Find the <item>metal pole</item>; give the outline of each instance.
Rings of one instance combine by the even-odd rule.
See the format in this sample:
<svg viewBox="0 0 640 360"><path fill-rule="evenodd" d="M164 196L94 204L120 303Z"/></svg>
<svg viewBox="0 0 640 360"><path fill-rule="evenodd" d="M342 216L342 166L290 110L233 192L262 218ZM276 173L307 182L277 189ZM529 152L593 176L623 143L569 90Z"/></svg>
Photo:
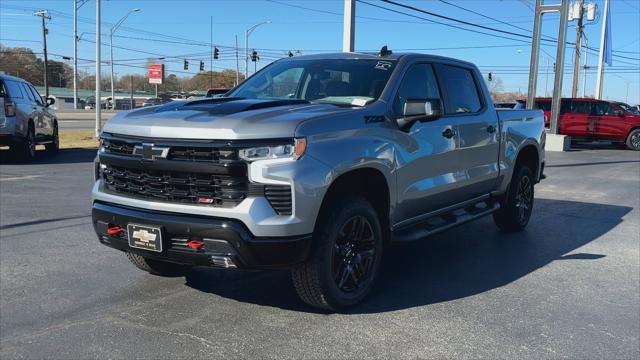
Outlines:
<svg viewBox="0 0 640 360"><path fill-rule="evenodd" d="M236 34L235 37L235 45L236 63L236 87L239 83L239 60L238 43L238 39Z"/></svg>
<svg viewBox="0 0 640 360"><path fill-rule="evenodd" d="M587 76L588 62L587 58L588 52L588 39L585 35L585 43L584 60L585 58L584 65L584 73L582 91L582 97L585 98L586 96L586 90Z"/></svg>
<svg viewBox="0 0 640 360"><path fill-rule="evenodd" d="M551 108L550 131L553 134L558 134L558 121L561 104L561 100L565 54L568 17L569 1L567 0L562 0L560 8L560 23L558 35L558 43L556 55L556 63L553 94Z"/></svg>
<svg viewBox="0 0 640 360"><path fill-rule="evenodd" d="M245 30L245 79L249 78L248 77L248 35L248 30Z"/></svg>
<svg viewBox="0 0 640 360"><path fill-rule="evenodd" d="M549 66L549 60L548 58L546 59L547 63L545 77L545 96L548 96L548 84Z"/></svg>
<svg viewBox="0 0 640 360"><path fill-rule="evenodd" d="M111 87L111 93L112 109L116 108L115 107L114 85L114 74L113 53L113 48L112 44L113 40L113 28L110 32L110 63L111 73L110 77ZM108 103L107 101L106 106L108 109Z"/></svg>
<svg viewBox="0 0 640 360"><path fill-rule="evenodd" d="M130 94L130 109L132 109L134 108L133 91L133 80L132 75L129 76Z"/></svg>
<svg viewBox="0 0 640 360"><path fill-rule="evenodd" d="M210 16L210 83L208 87L213 88L213 50L214 52L213 43L213 18L214 17Z"/></svg>
<svg viewBox="0 0 640 360"><path fill-rule="evenodd" d="M73 98L74 110L78 108L77 99L78 95L77 90L77 45L78 41L77 32L77 15L78 7L77 0L74 0L74 9L73 14L74 20L73 29L73 53L74 51L73 60L74 61L73 68Z"/></svg>
<svg viewBox="0 0 640 360"><path fill-rule="evenodd" d="M96 45L96 56L95 93L96 110L95 127L95 133L96 137L100 137L101 127L101 68L101 31L100 0L96 0Z"/></svg>
<svg viewBox="0 0 640 360"><path fill-rule="evenodd" d="M355 28L355 6L356 0L344 0L344 9L343 32L343 52L354 52Z"/></svg>
<svg viewBox="0 0 640 360"><path fill-rule="evenodd" d="M573 74L572 83L572 88L571 97L576 99L578 92L578 87L581 58L581 47L583 28L583 19L584 15L583 2L582 0L579 1L580 11L580 16L578 19L578 23L576 27L576 42L575 49Z"/></svg>
<svg viewBox="0 0 640 360"><path fill-rule="evenodd" d="M531 55L530 64L528 88L526 107L528 109L533 109L535 99L537 84L537 76L539 61L539 54L541 30L541 4L542 6L541 0L536 0L536 4L533 30L532 35Z"/></svg>
<svg viewBox="0 0 640 360"><path fill-rule="evenodd" d="M604 9L602 19L603 19L602 24L601 39L600 44L600 48L598 60L598 68L595 93L595 99L601 99L602 95L603 84L604 66L604 47L606 35L607 19L608 10L609 6L609 0L605 0Z"/></svg>

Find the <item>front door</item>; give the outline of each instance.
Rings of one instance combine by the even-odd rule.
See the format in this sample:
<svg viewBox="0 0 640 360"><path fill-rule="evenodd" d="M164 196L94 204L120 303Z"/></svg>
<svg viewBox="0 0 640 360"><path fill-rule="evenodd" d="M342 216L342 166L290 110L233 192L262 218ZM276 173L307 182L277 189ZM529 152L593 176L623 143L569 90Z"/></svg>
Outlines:
<svg viewBox="0 0 640 360"><path fill-rule="evenodd" d="M428 212L451 204L453 200L448 195L448 191L456 187L456 175L458 168L455 152L458 147L457 127L450 118L444 117L432 121L416 122L408 129L398 130L397 135L400 146L397 150L398 165L397 178L397 205L394 214L394 224L409 222L418 218ZM406 72L394 100L392 114L396 119L402 117L404 106L408 99L436 99L441 97L432 65L424 63L412 64Z"/></svg>
<svg viewBox="0 0 640 360"><path fill-rule="evenodd" d="M599 101L594 104L593 110L594 114L593 117L596 125L593 130L593 137L603 139L624 139L626 135L626 129L625 125L618 109L614 108L610 103L603 101Z"/></svg>

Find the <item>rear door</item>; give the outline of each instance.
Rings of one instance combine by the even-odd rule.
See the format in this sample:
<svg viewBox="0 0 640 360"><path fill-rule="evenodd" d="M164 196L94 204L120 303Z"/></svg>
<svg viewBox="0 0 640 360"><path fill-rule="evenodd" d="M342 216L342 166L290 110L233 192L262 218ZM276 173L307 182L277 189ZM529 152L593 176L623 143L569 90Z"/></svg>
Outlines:
<svg viewBox="0 0 640 360"><path fill-rule="evenodd" d="M590 137L590 132L589 130L592 125L590 121L591 106L592 102L587 100L575 99L563 99L561 105L561 120L560 133L566 135L581 137Z"/></svg>
<svg viewBox="0 0 640 360"><path fill-rule="evenodd" d="M31 108L31 118L33 119L35 127L35 133L36 137L41 137L45 135L45 126L43 114L43 107L40 100L39 103L31 90L29 85L23 82L19 82L24 96L28 103Z"/></svg>
<svg viewBox="0 0 640 360"><path fill-rule="evenodd" d="M394 215L394 223L415 220L426 213L444 207L456 201L449 195L449 190L456 188L458 165L456 161L456 151L458 147L458 136L442 136L446 133L455 134L457 127L453 124L455 120L448 117L442 117L433 121L415 122L410 128L403 131L398 130L399 144L403 145L398 149L397 194L398 201ZM409 99L442 99L441 94L432 65L427 63L414 63L408 68L396 93L392 107L392 116L397 119L402 117L405 103Z"/></svg>
<svg viewBox="0 0 640 360"><path fill-rule="evenodd" d="M499 147L498 118L495 109L485 102L479 77L474 69L455 65L437 64L437 75L444 93L445 105L445 117L452 125L457 127L457 134L459 145L454 157L455 169L454 173L456 188L451 192L451 196L457 203L490 193L495 187L495 183L499 174Z"/></svg>

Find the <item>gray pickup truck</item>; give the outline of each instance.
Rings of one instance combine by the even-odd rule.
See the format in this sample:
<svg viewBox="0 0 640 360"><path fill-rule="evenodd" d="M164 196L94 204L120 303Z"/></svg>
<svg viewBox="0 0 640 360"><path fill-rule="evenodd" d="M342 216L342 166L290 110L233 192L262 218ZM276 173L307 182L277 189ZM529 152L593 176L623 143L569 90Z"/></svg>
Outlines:
<svg viewBox="0 0 640 360"><path fill-rule="evenodd" d="M123 251L138 268L157 275L182 274L193 266L247 269L290 268L294 285L301 299L312 306L335 311L361 302L373 287L385 247L394 242L413 241L490 214L502 231L520 231L528 224L534 200L534 185L543 178L545 136L542 110L496 110L478 69L472 64L449 58L417 54L383 54L341 53L294 57L273 62L223 97L174 102L118 114L105 125L95 166L96 183L93 189L93 223L100 243Z"/></svg>

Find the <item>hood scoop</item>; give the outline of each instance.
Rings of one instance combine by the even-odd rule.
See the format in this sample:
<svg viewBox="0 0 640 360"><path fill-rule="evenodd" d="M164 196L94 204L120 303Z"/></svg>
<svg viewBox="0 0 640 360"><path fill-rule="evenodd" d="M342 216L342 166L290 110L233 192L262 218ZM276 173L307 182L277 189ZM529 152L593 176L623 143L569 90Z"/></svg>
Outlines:
<svg viewBox="0 0 640 360"><path fill-rule="evenodd" d="M310 103L305 100L293 99L269 100L234 98L218 98L214 100L224 100L222 101L212 101L198 100L184 104L174 110L191 110L207 112L212 115L228 115L246 111L263 109L284 106L308 104Z"/></svg>

